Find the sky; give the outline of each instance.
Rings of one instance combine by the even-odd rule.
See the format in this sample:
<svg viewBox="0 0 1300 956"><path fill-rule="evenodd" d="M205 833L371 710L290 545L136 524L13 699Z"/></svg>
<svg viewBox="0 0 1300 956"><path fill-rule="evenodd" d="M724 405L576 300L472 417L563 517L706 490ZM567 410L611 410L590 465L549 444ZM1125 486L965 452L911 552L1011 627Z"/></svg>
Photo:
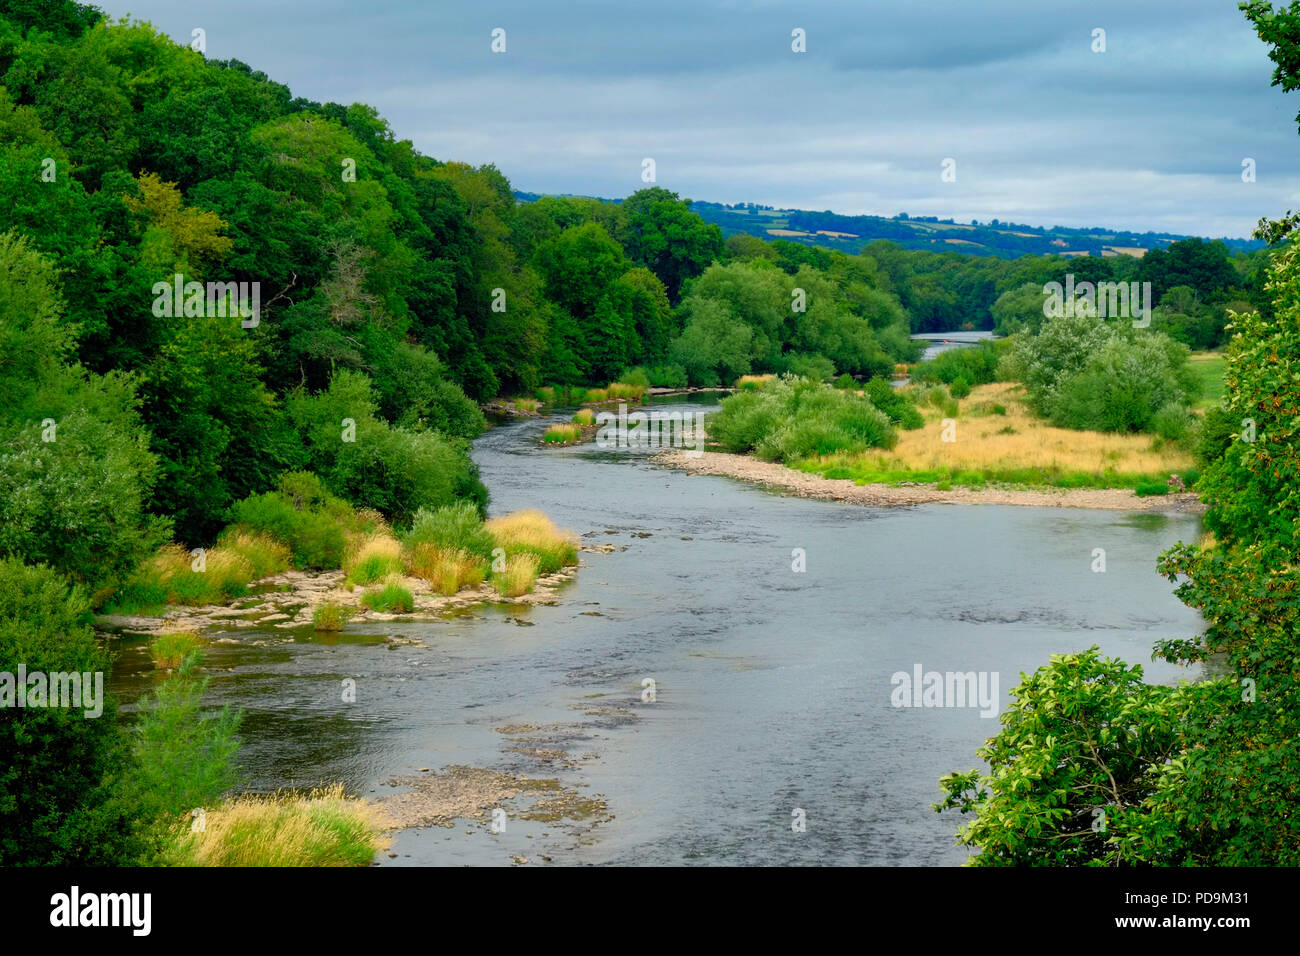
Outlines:
<svg viewBox="0 0 1300 956"><path fill-rule="evenodd" d="M902 212L956 219L1162 231L1205 236L1247 236L1260 218L1300 207L1300 97L1271 86L1273 63L1233 0L656 0L390 0L102 0L97 4L114 18L129 14L188 45L196 27L204 30L208 57L240 59L310 100L371 103L389 121L395 134L436 159L495 164L518 190L619 198L643 187L643 159L654 159L656 184L693 199L888 216ZM1245 159L1254 159L1255 182L1242 182ZM495 29L504 30L505 52L492 52ZM805 53L792 50L794 30L803 30ZM942 181L946 159L954 160L955 181Z"/></svg>

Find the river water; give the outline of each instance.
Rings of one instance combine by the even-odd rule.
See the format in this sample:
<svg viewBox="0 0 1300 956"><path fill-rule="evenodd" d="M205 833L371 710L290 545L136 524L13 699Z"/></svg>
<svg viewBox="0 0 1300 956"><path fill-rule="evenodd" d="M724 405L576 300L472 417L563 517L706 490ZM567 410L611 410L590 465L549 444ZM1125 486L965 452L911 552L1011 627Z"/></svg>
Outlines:
<svg viewBox="0 0 1300 956"><path fill-rule="evenodd" d="M1196 678L1197 672L1149 661L1156 639L1195 634L1201 625L1153 568L1162 549L1199 535L1198 518L1064 509L938 505L888 510L780 496L734 480L657 469L644 453L585 446L541 449L537 438L556 417L499 426L476 441L474 455L492 495L493 514L535 506L591 543L626 549L582 556L584 566L553 607L482 609L437 623L357 623L340 637L240 631L241 643L210 649L211 700L245 709L243 764L254 790L343 780L352 792L382 797L392 776L462 764L552 778L605 801L613 820L578 827L512 820L501 835L476 825L401 831L381 864L508 863L514 855L565 863L946 865L966 859L952 838L961 818L932 811L941 774L978 765L973 751L1000 726L973 707L891 707L894 672L973 672L997 678L1001 705L1018 679L1057 653L1090 647L1141 664L1152 682ZM548 747L566 752L574 764L542 771L497 727L522 724L551 729ZM152 679L141 645L125 642L113 682L120 699L131 699ZM340 704L339 681L357 679L357 703ZM387 634L420 637L427 647L392 646ZM1095 548L1105 549L1106 573L1092 572ZM806 571L792 571L794 549L802 549ZM654 680L655 700L642 700L644 679ZM807 829L793 830L794 811L802 809Z"/></svg>

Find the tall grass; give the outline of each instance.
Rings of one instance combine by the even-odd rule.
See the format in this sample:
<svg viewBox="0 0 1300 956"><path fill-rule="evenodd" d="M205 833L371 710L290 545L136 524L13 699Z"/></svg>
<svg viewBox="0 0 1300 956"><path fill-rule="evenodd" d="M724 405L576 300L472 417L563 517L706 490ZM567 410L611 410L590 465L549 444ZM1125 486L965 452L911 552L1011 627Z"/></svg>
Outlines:
<svg viewBox="0 0 1300 956"><path fill-rule="evenodd" d="M387 822L375 805L345 796L341 783L300 796L277 794L270 797L242 796L206 812L204 828L197 833L188 826L178 828L164 861L173 866L252 867L291 867L366 866L389 844L383 830Z"/></svg>
<svg viewBox="0 0 1300 956"><path fill-rule="evenodd" d="M647 391L647 386L643 384L620 382L609 383L605 390L606 398L611 401L615 400L640 402Z"/></svg>
<svg viewBox="0 0 1300 956"><path fill-rule="evenodd" d="M518 553L506 558L505 569L492 572L492 585L504 597L516 597L533 590L539 571L539 561L536 555L529 553Z"/></svg>
<svg viewBox="0 0 1300 956"><path fill-rule="evenodd" d="M595 424L595 412L589 408L582 408L575 413L571 420L572 423L583 426L589 426Z"/></svg>
<svg viewBox="0 0 1300 956"><path fill-rule="evenodd" d="M180 631L160 634L150 643L150 653L156 665L161 668L176 669L205 643L195 631Z"/></svg>
<svg viewBox="0 0 1300 956"><path fill-rule="evenodd" d="M481 584L487 573L487 561L463 549L442 549L426 542L415 546L407 555L407 565L410 573L426 581L443 596L451 596L466 588L474 588Z"/></svg>
<svg viewBox="0 0 1300 956"><path fill-rule="evenodd" d="M403 570L402 544L388 533L379 533L358 538L345 554L342 565L348 583L366 585L376 582Z"/></svg>
<svg viewBox="0 0 1300 956"><path fill-rule="evenodd" d="M395 581L389 581L377 590L366 593L361 597L362 603L374 610L383 613L410 613L414 607L414 600L410 591Z"/></svg>
<svg viewBox="0 0 1300 956"><path fill-rule="evenodd" d="M747 375L739 376L735 383L735 388L745 390L757 390L776 378L776 376L771 374L759 375Z"/></svg>
<svg viewBox="0 0 1300 956"><path fill-rule="evenodd" d="M573 424L562 423L552 425L547 428L542 438L543 443L563 444L574 441L581 437L581 426Z"/></svg>
<svg viewBox="0 0 1300 956"><path fill-rule="evenodd" d="M504 549L507 560L517 555L532 555L537 559L539 572L545 574L553 573L563 567L577 564L578 538L571 532L559 529L544 513L535 509L528 509L489 520L485 526L492 536L496 546Z"/></svg>
<svg viewBox="0 0 1300 956"><path fill-rule="evenodd" d="M342 630L350 614L350 610L334 602L326 602L316 607L313 612L313 624L314 630L322 632L337 632Z"/></svg>

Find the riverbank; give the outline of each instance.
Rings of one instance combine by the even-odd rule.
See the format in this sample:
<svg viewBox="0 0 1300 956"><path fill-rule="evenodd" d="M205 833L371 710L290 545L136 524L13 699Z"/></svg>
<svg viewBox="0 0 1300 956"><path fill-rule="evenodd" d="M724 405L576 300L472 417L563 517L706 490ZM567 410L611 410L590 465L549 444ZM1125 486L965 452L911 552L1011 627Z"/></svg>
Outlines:
<svg viewBox="0 0 1300 956"><path fill-rule="evenodd" d="M829 479L747 456L720 452L695 453L674 449L656 455L654 460L663 466L691 473L735 478L801 497L841 501L876 507L905 506L933 503L956 504L986 504L1199 514L1206 509L1195 493L1180 493L1143 497L1128 489L1049 488L1033 489L990 487L975 489L957 487L941 490L934 484L909 483L891 484L878 483L858 485L851 479Z"/></svg>
<svg viewBox="0 0 1300 956"><path fill-rule="evenodd" d="M405 613L387 613L374 610L361 603L367 588L347 585L343 570L313 572L288 571L254 582L254 593L230 603L196 607L172 606L163 615L99 615L94 622L97 629L138 634L151 634L190 631L257 629L273 628L283 630L312 627L315 609L328 603L344 607L349 625L367 621L392 621L415 622L436 620L450 612L486 604L529 606L556 604L556 590L575 577L579 566L567 566L552 574L540 575L531 591L516 597L501 596L488 581L445 597L420 578L402 575L397 583L412 593L413 611ZM583 547L579 550L600 554L600 549Z"/></svg>

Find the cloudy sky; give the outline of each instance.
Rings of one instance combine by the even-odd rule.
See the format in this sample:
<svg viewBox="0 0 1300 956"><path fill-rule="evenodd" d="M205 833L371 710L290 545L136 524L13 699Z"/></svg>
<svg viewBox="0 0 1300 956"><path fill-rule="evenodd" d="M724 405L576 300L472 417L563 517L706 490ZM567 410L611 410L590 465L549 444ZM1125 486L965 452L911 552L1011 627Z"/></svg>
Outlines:
<svg viewBox="0 0 1300 956"><path fill-rule="evenodd" d="M887 215L898 213L1050 225L1099 226L1217 236L1247 236L1258 219L1300 207L1300 144L1295 121L1300 97L1269 86L1273 63L1231 0L649 0L99 0L112 17L130 14L187 44L195 27L205 30L209 57L241 59L310 100L371 103L420 150L437 158L498 165L518 190L620 197L641 187L642 159L654 158L658 184L695 199ZM505 30L506 53L491 51L493 29ZM1255 159L1256 182L1242 182L1242 161ZM956 160L956 182L941 182L941 165ZM806 34L806 53L791 51L796 27ZM1105 52L1093 52L1096 28L1105 30Z"/></svg>

